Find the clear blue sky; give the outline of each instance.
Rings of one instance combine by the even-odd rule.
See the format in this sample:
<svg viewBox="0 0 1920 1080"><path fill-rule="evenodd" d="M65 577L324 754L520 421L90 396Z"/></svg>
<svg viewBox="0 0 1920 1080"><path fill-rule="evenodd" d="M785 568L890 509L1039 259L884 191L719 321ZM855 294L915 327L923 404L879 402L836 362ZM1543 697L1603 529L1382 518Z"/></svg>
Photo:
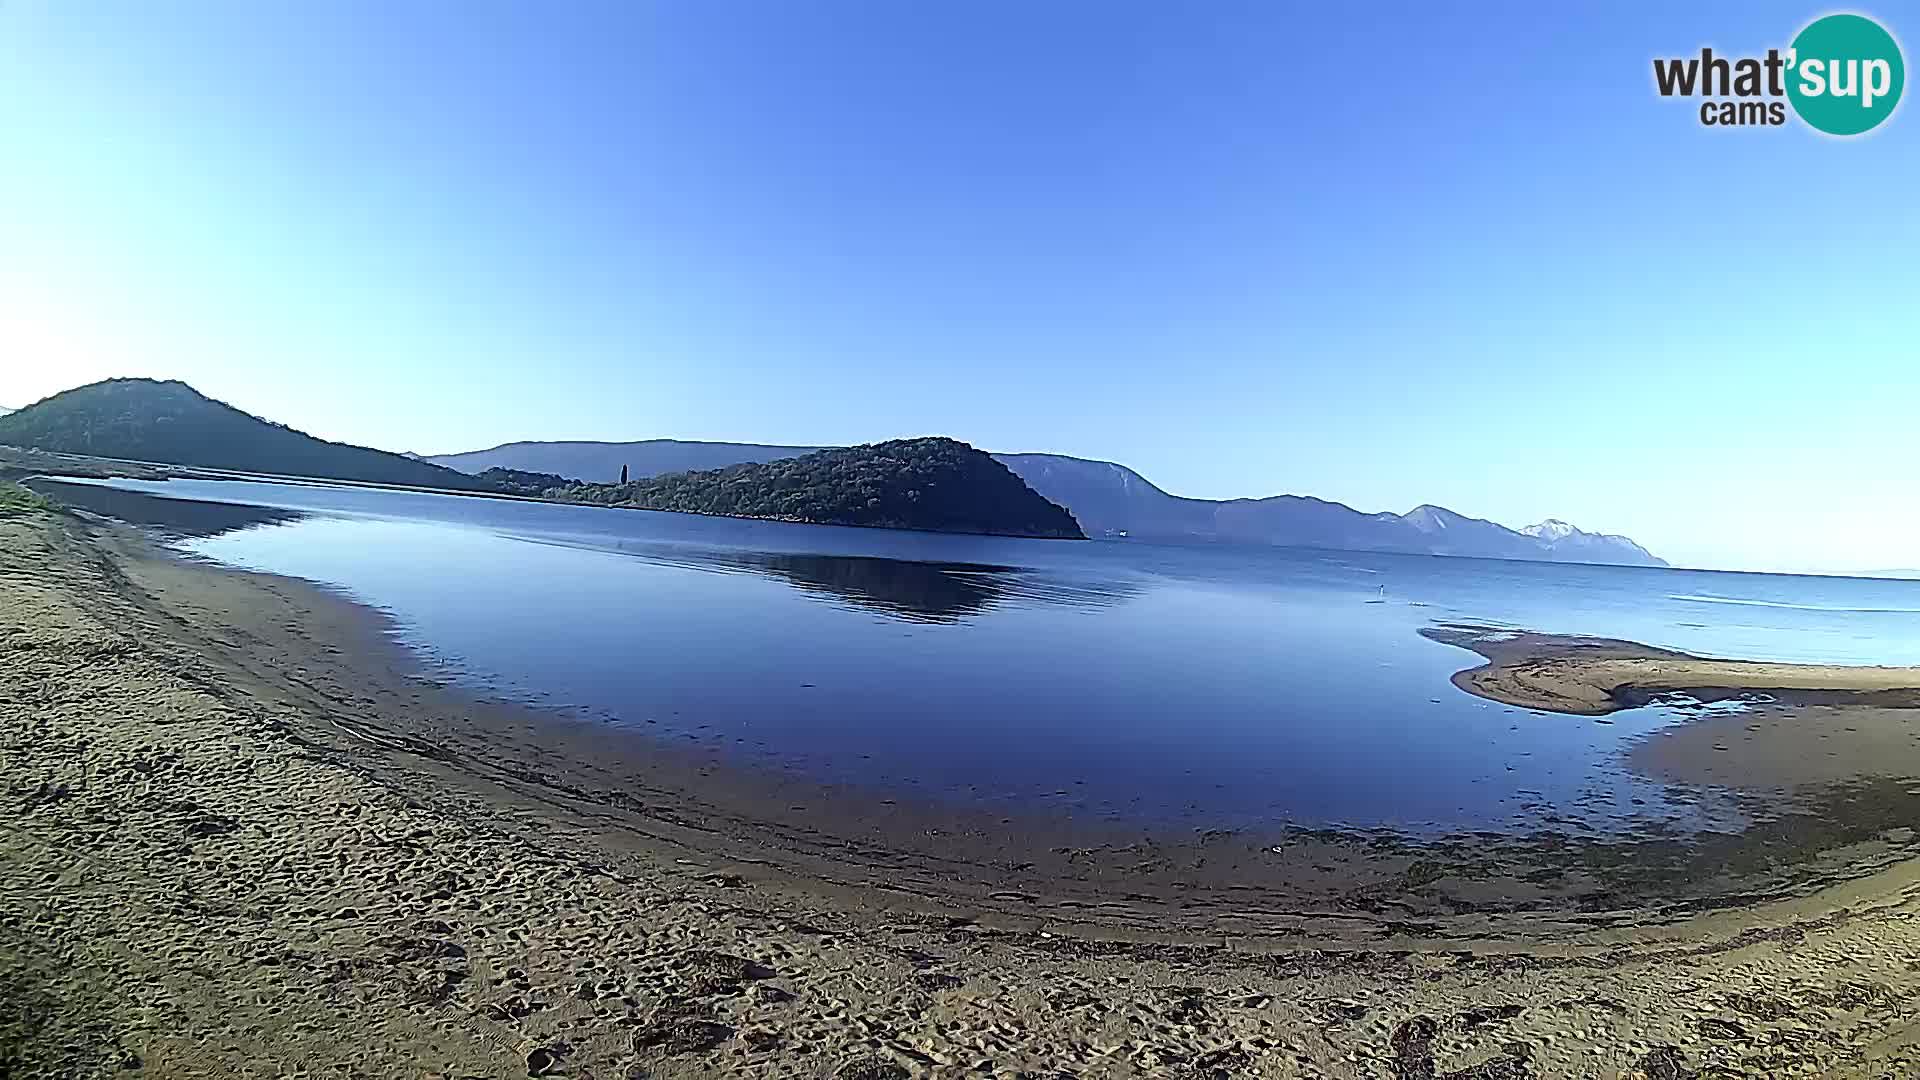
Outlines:
<svg viewBox="0 0 1920 1080"><path fill-rule="evenodd" d="M1384 5L803 2L523 3L0 0L0 404L15 406L108 374L177 377L236 405L327 437L426 453L478 448L513 439L671 437L827 444L943 432L994 450L1049 450L1126 462L1172 492L1209 497L1308 492L1374 511L1434 502L1518 526L1550 515L1633 536L1683 563L1793 569L1919 566L1920 120L1911 103L1874 135L1845 142L1787 129L1705 130L1689 104L1653 94L1652 56L1764 52L1826 9L1802 5ZM1878 11L1895 33L1920 41L1920 11Z"/></svg>

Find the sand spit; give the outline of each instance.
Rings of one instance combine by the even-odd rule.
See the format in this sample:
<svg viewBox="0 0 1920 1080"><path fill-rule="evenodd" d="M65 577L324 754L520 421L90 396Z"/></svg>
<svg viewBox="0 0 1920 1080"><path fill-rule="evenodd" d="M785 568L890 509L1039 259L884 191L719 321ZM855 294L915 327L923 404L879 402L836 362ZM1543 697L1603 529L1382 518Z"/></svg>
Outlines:
<svg viewBox="0 0 1920 1080"><path fill-rule="evenodd" d="M1764 699L1786 704L1920 709L1920 668L1766 663L1705 658L1622 640L1534 633L1470 624L1450 624L1422 630L1424 636L1480 654L1488 663L1459 673L1452 679L1462 690L1508 705L1595 717L1675 696L1698 702Z"/></svg>
<svg viewBox="0 0 1920 1080"><path fill-rule="evenodd" d="M1910 861L1788 900L1636 923L1564 912L1422 923L1341 908L1236 922L1232 890L1150 889L1114 911L1054 908L1033 894L988 898L933 887L981 868L911 862L787 826L755 830L726 803L674 785L667 769L721 786L726 776L679 757L614 778L531 712L489 708L420 681L367 612L301 584L176 561L120 527L41 514L0 519L0 735L6 763L0 849L0 1076L659 1077L1347 1077L1472 1080L1575 1077L1910 1076L1920 1072L1920 870ZM1403 867L1396 888L1416 896L1434 870ZM1154 874L1150 852L1107 884ZM1027 889L1032 873L1009 865L1004 876ZM1179 937L1151 934L1153 910Z"/></svg>

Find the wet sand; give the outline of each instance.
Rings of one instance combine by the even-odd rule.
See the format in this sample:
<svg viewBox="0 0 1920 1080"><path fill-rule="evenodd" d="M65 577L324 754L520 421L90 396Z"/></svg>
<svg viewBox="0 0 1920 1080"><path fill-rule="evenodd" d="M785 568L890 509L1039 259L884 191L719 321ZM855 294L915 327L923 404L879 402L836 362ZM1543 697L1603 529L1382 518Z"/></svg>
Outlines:
<svg viewBox="0 0 1920 1080"><path fill-rule="evenodd" d="M1863 777L1920 778L1920 711L1903 709L1816 707L1801 708L1766 705L1729 713L1717 713L1657 734L1630 751L1629 758L1639 772L1672 783L1740 786L1747 789L1774 788L1782 790L1855 781Z"/></svg>
<svg viewBox="0 0 1920 1080"><path fill-rule="evenodd" d="M1811 824L1729 838L1639 837L1630 845L1557 834L1412 845L1396 838L1334 835L1147 837L1097 823L953 815L747 771L560 716L477 700L425 679L376 614L302 583L173 558L122 525L41 515L0 519L0 692L11 814L0 838L0 1075L21 1075L688 1076L1482 1077L1911 1074L1920 986L1920 872L1911 860L1908 785L1891 781Z"/></svg>

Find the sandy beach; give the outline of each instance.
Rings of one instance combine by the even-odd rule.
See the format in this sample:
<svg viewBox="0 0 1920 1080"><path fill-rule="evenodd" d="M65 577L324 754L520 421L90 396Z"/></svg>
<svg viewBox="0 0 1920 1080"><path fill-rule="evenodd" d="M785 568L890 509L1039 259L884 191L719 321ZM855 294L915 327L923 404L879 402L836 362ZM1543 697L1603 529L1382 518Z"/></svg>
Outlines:
<svg viewBox="0 0 1920 1080"><path fill-rule="evenodd" d="M1424 629L1424 636L1480 654L1487 663L1459 672L1452 681L1463 690L1508 705L1580 715L1600 716L1678 695L1697 704L1758 697L1777 704L1920 709L1920 668L1768 663L1702 657L1615 639L1517 632L1503 628L1452 624Z"/></svg>
<svg viewBox="0 0 1920 1080"><path fill-rule="evenodd" d="M435 681L393 642L380 615L304 583L181 560L131 529L96 519L30 513L0 519L0 687L11 811L0 836L0 1076L887 1077L931 1076L1517 1078L1913 1075L1920 1066L1920 867L1910 846L1920 818L1907 711L1875 702L1803 702L1755 717L1710 717L1635 748L1635 767L1676 783L1728 783L1798 802L1740 837L1468 839L1422 847L1375 836L1153 838L1069 820L974 818L903 805L878 814L857 795L729 767L696 751L651 746L563 715L478 699Z"/></svg>

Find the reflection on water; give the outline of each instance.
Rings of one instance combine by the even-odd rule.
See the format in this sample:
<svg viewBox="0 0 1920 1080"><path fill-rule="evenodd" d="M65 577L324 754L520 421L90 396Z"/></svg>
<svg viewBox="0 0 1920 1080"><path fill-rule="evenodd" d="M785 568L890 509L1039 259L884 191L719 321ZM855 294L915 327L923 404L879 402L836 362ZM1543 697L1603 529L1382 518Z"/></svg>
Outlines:
<svg viewBox="0 0 1920 1080"><path fill-rule="evenodd" d="M1045 603L1094 608L1116 603L1138 590L1121 582L1080 586L1014 567L957 563L923 562L856 556L781 554L758 552L731 552L712 561L752 572L774 575L803 590L826 594L891 615L918 621L949 622L984 613L1005 602Z"/></svg>
<svg viewBox="0 0 1920 1080"><path fill-rule="evenodd" d="M757 573L778 578L804 591L825 595L888 615L916 621L952 622L990 610L1012 588L1019 587L1021 573L1012 567L911 561L857 556L817 555L722 550L699 553L690 559L660 561L729 571Z"/></svg>
<svg viewBox="0 0 1920 1080"><path fill-rule="evenodd" d="M780 580L807 594L912 622L950 623L981 615L1005 603L1045 604L1094 609L1113 605L1140 591L1137 584L1121 580L1075 581L1020 567L993 564L914 560L855 555L792 553L645 543L592 544L530 538L536 542L616 551L657 565L712 572L757 574Z"/></svg>
<svg viewBox="0 0 1920 1080"><path fill-rule="evenodd" d="M1545 821L1598 835L1662 820L1681 828L1725 821L1726 801L1710 791L1667 788L1625 768L1621 749L1688 716L1695 703L1676 701L1616 714L1603 723L1503 707L1459 692L1448 679L1470 656L1420 637L1420 629L1453 620L1622 638L1688 651L1769 659L1901 664L1919 656L1920 583L1849 581L1275 549L1035 541L821 527L361 489L240 482L113 482L112 488L206 500L140 499L122 506L131 517L177 529L188 513L203 522L187 549L236 565L334 584L394 614L406 642L460 679L508 696L575 708L654 739L686 740L751 761L872 789L992 806L1045 805L1097 817L1233 827L1283 823L1356 825L1419 832L1529 828ZM1702 595L1767 600L1702 616Z"/></svg>
<svg viewBox="0 0 1920 1080"><path fill-rule="evenodd" d="M775 574L804 590L826 593L891 614L931 621L952 621L987 610L1018 576L1012 568L958 564L924 563L860 557L752 553L739 559L739 564L752 571Z"/></svg>
<svg viewBox="0 0 1920 1080"><path fill-rule="evenodd" d="M41 477L28 480L25 484L63 505L149 528L169 536L204 538L253 527L286 523L304 517L302 512L276 508L167 497L97 484L76 483Z"/></svg>
<svg viewBox="0 0 1920 1080"><path fill-rule="evenodd" d="M537 543L615 551L660 565L715 572L757 574L781 580L805 592L905 620L944 623L979 615L1009 601L1095 608L1117 603L1138 591L1138 586L1122 580L1074 581L1019 567L994 564L758 550L739 548L528 535L520 537ZM206 538L255 527L288 523L325 512L199 500L92 482L77 482L41 477L28 484L68 506L149 528L171 537Z"/></svg>

